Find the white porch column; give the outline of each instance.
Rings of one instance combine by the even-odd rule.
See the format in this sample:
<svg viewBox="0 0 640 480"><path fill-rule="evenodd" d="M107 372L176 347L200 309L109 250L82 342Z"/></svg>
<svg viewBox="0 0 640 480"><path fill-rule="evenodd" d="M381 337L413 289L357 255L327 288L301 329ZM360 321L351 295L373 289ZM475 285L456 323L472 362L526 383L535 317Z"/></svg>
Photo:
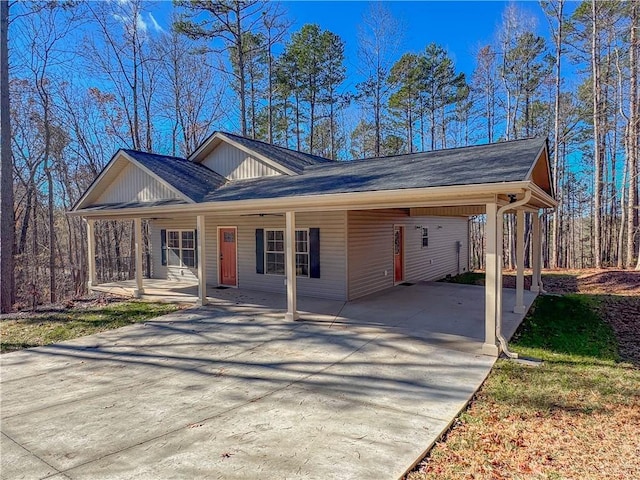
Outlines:
<svg viewBox="0 0 640 480"><path fill-rule="evenodd" d="M501 213L496 216L496 274L495 278L496 290L496 331L498 338L501 333L503 310L503 275L504 253L504 214ZM499 208L497 212L501 212Z"/></svg>
<svg viewBox="0 0 640 480"><path fill-rule="evenodd" d="M143 258L142 260L143 250L142 225L141 218L134 218L135 253L135 273L136 287L133 292L135 297L138 298L144 293L143 284Z"/></svg>
<svg viewBox="0 0 640 480"><path fill-rule="evenodd" d="M488 203L486 206L486 229L485 272L486 272L485 283L485 340L482 348L482 352L487 355L498 356L499 352L496 335L497 315L497 303L498 287L496 275L497 275L497 229L496 227L497 203Z"/></svg>
<svg viewBox="0 0 640 480"><path fill-rule="evenodd" d="M97 285L97 280L95 258L95 220L91 219L86 220L87 232L87 244L88 266L88 275L87 288L89 292L93 286Z"/></svg>
<svg viewBox="0 0 640 480"><path fill-rule="evenodd" d="M198 281L199 279L198 290L199 295L198 304L201 305L207 305L207 289L206 256L206 224L204 215L197 215L197 233L198 271Z"/></svg>
<svg viewBox="0 0 640 480"><path fill-rule="evenodd" d="M295 211L286 211L286 217L285 240L285 256L286 274L287 296L287 312L285 316L285 320L293 321L298 319L297 304L297 298L296 257L295 218Z"/></svg>
<svg viewBox="0 0 640 480"><path fill-rule="evenodd" d="M516 274L516 303L514 307L514 313L523 314L525 313L524 297L524 232L525 214L524 210L517 210L516 235L516 265L517 269Z"/></svg>
<svg viewBox="0 0 640 480"><path fill-rule="evenodd" d="M537 212L532 214L532 237L531 241L532 255L532 281L530 290L533 292L540 292L541 288L540 284L541 254L541 235L540 220Z"/></svg>

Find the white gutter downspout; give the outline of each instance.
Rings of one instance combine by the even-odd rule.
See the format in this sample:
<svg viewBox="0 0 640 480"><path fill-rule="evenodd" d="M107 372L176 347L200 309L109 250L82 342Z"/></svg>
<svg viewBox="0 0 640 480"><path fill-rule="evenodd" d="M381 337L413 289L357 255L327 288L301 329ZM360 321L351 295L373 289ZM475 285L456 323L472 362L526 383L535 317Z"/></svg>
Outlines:
<svg viewBox="0 0 640 480"><path fill-rule="evenodd" d="M514 359L518 359L518 354L510 351L506 340L501 333L502 321L502 291L503 287L502 283L503 241L503 236L501 235L499 240L500 244L499 255L500 261L498 262L497 275L497 282L499 289L499 299L496 311L496 335L500 343L503 353L508 357ZM530 201L532 194L531 190L526 190L524 196L521 200L505 205L498 209L496 216L496 222L503 222L503 216L504 212L511 210L526 204Z"/></svg>

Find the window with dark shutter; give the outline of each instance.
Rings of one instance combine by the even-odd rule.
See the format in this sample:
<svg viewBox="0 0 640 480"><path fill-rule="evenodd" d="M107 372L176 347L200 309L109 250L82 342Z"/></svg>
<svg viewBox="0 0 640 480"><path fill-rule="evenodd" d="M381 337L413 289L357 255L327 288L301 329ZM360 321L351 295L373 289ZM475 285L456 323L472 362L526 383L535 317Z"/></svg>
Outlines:
<svg viewBox="0 0 640 480"><path fill-rule="evenodd" d="M162 229L161 232L161 264L164 266L168 265L167 264L167 255L166 234L166 229Z"/></svg>
<svg viewBox="0 0 640 480"><path fill-rule="evenodd" d="M256 249L256 274L264 274L264 229L256 229L255 233Z"/></svg>
<svg viewBox="0 0 640 480"><path fill-rule="evenodd" d="M309 276L312 278L320 278L320 235L319 228L309 228Z"/></svg>

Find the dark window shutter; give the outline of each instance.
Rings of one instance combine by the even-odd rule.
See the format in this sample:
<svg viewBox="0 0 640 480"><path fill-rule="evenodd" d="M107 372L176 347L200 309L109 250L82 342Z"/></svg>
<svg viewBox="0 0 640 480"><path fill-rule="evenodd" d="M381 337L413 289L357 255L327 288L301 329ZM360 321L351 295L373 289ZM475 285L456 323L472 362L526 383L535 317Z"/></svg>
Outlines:
<svg viewBox="0 0 640 480"><path fill-rule="evenodd" d="M166 229L163 229L159 232L161 232L161 264L164 266L168 265L167 264L167 246Z"/></svg>
<svg viewBox="0 0 640 480"><path fill-rule="evenodd" d="M309 228L309 259L310 269L309 273L311 278L320 278L320 233L319 228Z"/></svg>
<svg viewBox="0 0 640 480"><path fill-rule="evenodd" d="M255 229L256 251L256 274L264 274L264 229Z"/></svg>
<svg viewBox="0 0 640 480"><path fill-rule="evenodd" d="M194 263L195 263L194 267L197 268L198 266L198 230L194 230Z"/></svg>

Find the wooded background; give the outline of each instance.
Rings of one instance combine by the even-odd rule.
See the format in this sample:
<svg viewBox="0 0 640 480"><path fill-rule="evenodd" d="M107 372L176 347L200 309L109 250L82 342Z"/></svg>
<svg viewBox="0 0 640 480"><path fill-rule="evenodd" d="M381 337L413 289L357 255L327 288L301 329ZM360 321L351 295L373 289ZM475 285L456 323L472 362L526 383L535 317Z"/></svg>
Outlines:
<svg viewBox="0 0 640 480"><path fill-rule="evenodd" d="M217 128L283 146L339 160L406 153L539 136L549 136L554 184L560 206L545 218L544 263L551 268L604 267L639 268L638 177L640 114L638 102L639 2L584 1L570 10L563 0L539 2L552 32L550 41L541 36L536 21L513 4L506 8L494 37L476 50L476 69L470 77L459 71L446 48L431 43L418 52L402 52L402 23L382 4L373 2L358 26L358 57L346 59L343 39L318 25L308 24L294 31L281 3L259 1L175 1L172 28L163 30L147 12L149 3L133 0L112 2L1 2L2 125L0 306L2 310L56 301L85 292L86 279L86 234L82 220L65 215L119 147L185 156ZM104 221L97 224L97 254L101 280L124 278L132 274L130 223ZM472 266L482 267L482 215L472 222ZM347 78L346 61L357 64L360 82ZM513 244L506 241L505 266L513 266ZM514 231L513 219L505 219L506 235ZM565 79L566 65L572 65L575 75Z"/></svg>

